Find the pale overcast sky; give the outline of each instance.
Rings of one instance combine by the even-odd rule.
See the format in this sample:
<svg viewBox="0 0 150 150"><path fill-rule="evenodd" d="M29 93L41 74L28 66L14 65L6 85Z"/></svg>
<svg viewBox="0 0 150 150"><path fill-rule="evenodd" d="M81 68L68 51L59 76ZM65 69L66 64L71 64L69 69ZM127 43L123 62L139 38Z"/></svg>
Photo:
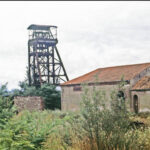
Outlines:
<svg viewBox="0 0 150 150"><path fill-rule="evenodd" d="M88 1L82 2L60 2L54 1L52 2L0 2L0 83L8 82L9 89L16 88L18 87L18 81L24 81L27 63L27 48L28 34L27 27L31 24L54 25L58 26L58 39L59 41L57 46L70 80L74 78L98 68L103 67L118 65L132 64L139 63L150 62L150 2L132 2L128 1L124 2L106 1L108 2L92 2Z"/></svg>

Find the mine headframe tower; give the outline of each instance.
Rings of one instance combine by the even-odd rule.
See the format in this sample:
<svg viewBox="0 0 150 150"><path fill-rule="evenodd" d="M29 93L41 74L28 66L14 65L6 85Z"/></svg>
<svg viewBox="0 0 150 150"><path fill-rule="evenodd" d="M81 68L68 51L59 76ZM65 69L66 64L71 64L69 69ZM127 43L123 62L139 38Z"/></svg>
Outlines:
<svg viewBox="0 0 150 150"><path fill-rule="evenodd" d="M37 25L30 25L28 28L29 32L28 49L28 75L29 85L39 86L44 83L50 83L55 85L59 85L61 83L69 80L67 74L60 56L57 48L56 45L58 43L57 36L57 26Z"/></svg>

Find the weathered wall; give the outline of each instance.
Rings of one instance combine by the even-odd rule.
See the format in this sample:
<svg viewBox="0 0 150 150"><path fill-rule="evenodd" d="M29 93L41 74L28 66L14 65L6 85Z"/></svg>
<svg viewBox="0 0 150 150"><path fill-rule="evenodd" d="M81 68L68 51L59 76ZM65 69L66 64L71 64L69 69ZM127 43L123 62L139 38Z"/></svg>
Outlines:
<svg viewBox="0 0 150 150"><path fill-rule="evenodd" d="M82 91L74 91L73 88L75 86L62 86L61 101L62 110L73 110L71 111L79 110L81 101L82 100L83 88ZM108 101L108 108L109 106L111 97L110 99L111 92L114 90L117 90L118 89L118 85L114 84L115 85L96 85L96 88L100 90L104 90L106 94L106 98ZM127 103L128 108L130 108L130 104L131 105L129 100L131 95L130 92L130 85L126 85L125 88L125 95ZM91 85L87 87L90 89L88 90L92 90L93 86Z"/></svg>
<svg viewBox="0 0 150 150"><path fill-rule="evenodd" d="M138 104L139 112L141 112L150 111L150 91L134 91L130 92L132 93L132 111L134 111L133 99L135 98L133 98L135 94L136 95L138 96Z"/></svg>
<svg viewBox="0 0 150 150"><path fill-rule="evenodd" d="M44 108L44 102L42 98L40 97L35 96L31 96L25 97L18 96L14 98L14 104L17 108L19 112L23 110L27 110L31 111L36 110L43 110Z"/></svg>
<svg viewBox="0 0 150 150"><path fill-rule="evenodd" d="M67 86L62 86L61 100L62 110L78 110L81 100L81 94L84 92L82 91L74 91L73 89L74 85L68 85L70 86L65 85ZM141 72L132 79L130 80L130 84L126 85L125 90L125 94L128 106L128 107L131 111L135 111L133 109L133 102L132 97L134 93L133 94L133 90L131 95L131 90L133 85L134 86L138 80L139 81L142 77L146 76L150 76L150 67ZM150 103L149 99L150 95L150 92L146 91L148 92L138 92L137 95L139 95L139 103L140 111L147 110L145 109L150 109ZM106 92L106 96L108 100L108 103L110 100L110 96L111 92L113 89L117 89L118 85L114 84L114 85L109 84L111 85L106 84L108 85L97 85L96 87L99 89L105 90ZM93 86L91 85L89 87L91 90Z"/></svg>

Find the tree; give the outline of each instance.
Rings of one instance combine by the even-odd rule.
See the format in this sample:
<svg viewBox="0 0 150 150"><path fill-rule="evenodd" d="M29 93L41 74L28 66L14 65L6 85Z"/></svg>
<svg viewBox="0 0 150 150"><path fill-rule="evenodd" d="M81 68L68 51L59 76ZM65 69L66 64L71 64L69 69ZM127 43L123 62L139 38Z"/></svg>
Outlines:
<svg viewBox="0 0 150 150"><path fill-rule="evenodd" d="M7 84L9 83L4 83L6 84L2 84L0 87L0 96L4 96L3 97L10 95L9 94L7 87Z"/></svg>
<svg viewBox="0 0 150 150"><path fill-rule="evenodd" d="M16 110L15 109L13 106L13 102L10 97L9 94L10 96L10 94L7 88L7 83L6 83L2 85L1 84L0 91L0 129L2 129L6 123L14 114Z"/></svg>
<svg viewBox="0 0 150 150"><path fill-rule="evenodd" d="M13 106L13 103L11 99L7 97L8 98L0 96L0 129L2 129L6 123L14 114L16 110Z"/></svg>
<svg viewBox="0 0 150 150"><path fill-rule="evenodd" d="M105 115L108 111L105 106L106 99L104 91L97 90L95 86L94 86L92 90L93 91L89 91L89 90L86 86L84 89L84 93L82 98L81 113L83 119L82 123L82 127L86 133L87 136L90 142L91 148L91 150L99 150L102 148L101 141L102 123Z"/></svg>
<svg viewBox="0 0 150 150"><path fill-rule="evenodd" d="M81 111L82 121L81 125L87 136L91 146L91 150L112 149L129 149L130 143L132 140L132 138L127 140L125 140L125 134L128 132L129 128L129 114L127 110L125 101L124 97L120 96L118 96L118 91L123 91L124 89L125 82L122 80L119 85L117 90L112 90L111 99L111 106L109 109L108 105L108 101L105 96L105 91L100 90L95 88L97 87L95 85L92 90L85 86L84 89L84 93L82 99Z"/></svg>
<svg viewBox="0 0 150 150"><path fill-rule="evenodd" d="M45 104L45 108L48 109L53 109L51 110L57 109L61 109L61 100L60 91L58 91L56 90L56 86L48 84L44 84L40 87L42 88L39 88L37 94L38 96L42 96L44 100Z"/></svg>

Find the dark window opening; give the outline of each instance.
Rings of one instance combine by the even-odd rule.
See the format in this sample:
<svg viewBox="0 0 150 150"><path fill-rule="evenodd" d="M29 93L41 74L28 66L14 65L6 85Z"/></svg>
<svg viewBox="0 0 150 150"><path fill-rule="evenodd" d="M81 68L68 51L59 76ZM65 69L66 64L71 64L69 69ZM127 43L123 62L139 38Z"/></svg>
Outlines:
<svg viewBox="0 0 150 150"><path fill-rule="evenodd" d="M138 113L139 110L138 105L138 97L139 96L135 95L133 97L133 104L134 112L137 113Z"/></svg>
<svg viewBox="0 0 150 150"><path fill-rule="evenodd" d="M73 91L81 91L82 89L82 87L80 86L74 86L73 89Z"/></svg>
<svg viewBox="0 0 150 150"><path fill-rule="evenodd" d="M118 98L121 98L125 100L125 96L123 91L119 91L117 95Z"/></svg>

